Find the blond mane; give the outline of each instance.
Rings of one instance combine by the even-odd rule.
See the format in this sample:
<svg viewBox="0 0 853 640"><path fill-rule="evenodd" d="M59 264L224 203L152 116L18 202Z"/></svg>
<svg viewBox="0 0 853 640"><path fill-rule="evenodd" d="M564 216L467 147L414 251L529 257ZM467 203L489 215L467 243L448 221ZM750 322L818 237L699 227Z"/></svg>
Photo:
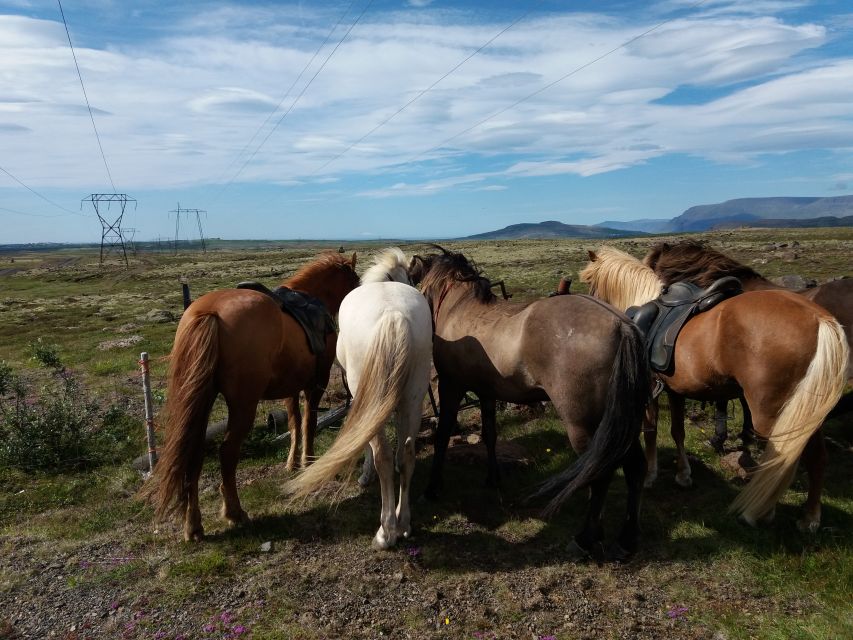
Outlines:
<svg viewBox="0 0 853 640"><path fill-rule="evenodd" d="M653 270L629 254L612 247L602 246L594 253L590 252L591 262L580 272L580 280L590 285L590 294L603 300L623 311L632 306L643 304L659 296L661 292L662 283Z"/></svg>
<svg viewBox="0 0 853 640"><path fill-rule="evenodd" d="M408 270L407 272L408 261L402 250L396 247L390 247L381 251L374 256L374 265L367 269L361 277L361 283L381 282L390 280L402 282L408 282Z"/></svg>

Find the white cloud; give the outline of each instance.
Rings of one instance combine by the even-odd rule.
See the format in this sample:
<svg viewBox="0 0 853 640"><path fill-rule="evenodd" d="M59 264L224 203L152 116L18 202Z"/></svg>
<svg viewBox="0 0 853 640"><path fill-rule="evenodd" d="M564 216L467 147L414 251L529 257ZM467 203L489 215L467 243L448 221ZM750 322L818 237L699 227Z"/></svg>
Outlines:
<svg viewBox="0 0 853 640"><path fill-rule="evenodd" d="M364 196L427 195L450 189L496 190L504 186L480 184L489 178L574 174L586 176L636 165L667 153L689 154L726 162L749 162L761 154L816 148L843 151L853 146L853 58L821 61L816 53L830 38L824 25L786 21L784 11L802 3L763 3L764 12L723 1L710 3L701 17L681 17L425 156L418 155L654 25L593 14L569 14L525 19L382 128L323 169L319 169L490 38L505 25L477 23L474 15L433 9L366 16L237 180L281 184L321 184L347 174L394 175L394 187L364 189ZM170 25L163 38L97 49L78 47L78 58L116 185L126 189L199 185L230 180L244 161L236 157L275 106L283 102L271 122L278 121L329 52L340 30L306 71L286 100L281 100L338 16L315 8L223 6ZM0 16L0 140L11 171L33 186L79 187L106 180L61 23L18 16ZM667 95L698 88L716 97L701 104L666 104ZM456 176L440 174L448 167L456 167Z"/></svg>

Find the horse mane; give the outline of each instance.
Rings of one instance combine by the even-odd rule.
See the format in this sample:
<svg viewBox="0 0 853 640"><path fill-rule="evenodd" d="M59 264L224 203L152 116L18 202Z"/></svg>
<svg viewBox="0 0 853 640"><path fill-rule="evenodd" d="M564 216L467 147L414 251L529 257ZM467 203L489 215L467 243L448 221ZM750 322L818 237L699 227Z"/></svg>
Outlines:
<svg viewBox="0 0 853 640"><path fill-rule="evenodd" d="M687 281L702 287L707 287L720 278L733 275L743 281L756 279L766 281L763 277L751 268L738 262L722 253L708 247L704 243L694 240L686 240L673 244L663 242L655 243L643 260L644 264L653 269L665 286L680 281Z"/></svg>
<svg viewBox="0 0 853 640"><path fill-rule="evenodd" d="M604 300L623 312L629 307L643 304L658 297L661 293L662 283L653 270L631 255L612 247L602 246L595 252L590 252L591 261L580 273L580 280L590 285L590 294Z"/></svg>
<svg viewBox="0 0 853 640"><path fill-rule="evenodd" d="M483 275L476 265L461 253L449 251L438 245L432 245L443 253L413 257L413 265L418 260L423 267L424 272L418 274L422 292L429 297L437 294L437 290L445 285L445 281L467 283L471 285L470 290L474 298L483 303L492 303L496 298L491 289L491 281Z"/></svg>
<svg viewBox="0 0 853 640"><path fill-rule="evenodd" d="M402 250L396 247L390 247L383 250L374 256L374 265L367 269L361 277L361 284L367 283L387 281L389 274L398 268L407 271L407 260L405 255Z"/></svg>
<svg viewBox="0 0 853 640"><path fill-rule="evenodd" d="M330 270L335 269L348 269L353 270L353 264L351 258L343 254L332 251L328 251L320 254L316 259L300 268L293 276L286 280L283 284L292 289L299 290L307 285Z"/></svg>

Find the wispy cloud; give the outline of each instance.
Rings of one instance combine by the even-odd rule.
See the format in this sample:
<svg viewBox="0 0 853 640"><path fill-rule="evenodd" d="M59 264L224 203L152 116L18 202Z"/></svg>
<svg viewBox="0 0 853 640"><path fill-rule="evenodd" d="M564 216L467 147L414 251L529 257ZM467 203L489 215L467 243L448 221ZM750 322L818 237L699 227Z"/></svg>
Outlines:
<svg viewBox="0 0 853 640"><path fill-rule="evenodd" d="M830 38L826 26L785 17L803 2L734 3L720 0L706 3L701 14L690 12L510 110L435 149L431 148L654 25L654 21L605 15L564 13L524 20L382 128L339 158L335 157L501 29L503 24L480 22L474 13L440 11L420 0L408 3L417 10L367 15L297 104L292 101L331 50L331 42L311 65L271 121L276 123L290 106L292 110L238 179L245 183L316 184L346 176L370 176L372 187L358 192L369 198L434 194L453 189L500 190L507 186L481 184L496 175L511 180L562 174L589 176L639 165L666 154L678 153L723 162L749 162L762 155L817 148L841 152L853 148L853 59L817 55ZM80 46L77 54L115 178L126 189L196 185L229 180L242 163L234 159L308 62L337 16L330 9L224 4L200 14L190 12L162 29L157 38L100 48ZM34 186L77 186L105 179L61 23L16 15L0 16L0 95L19 96L21 101L0 103L4 152L15 161L15 174L38 180ZM667 97L678 91L709 91L711 96L686 104L667 104ZM673 0L656 5L657 12L685 9L688 3ZM440 175L448 166L456 167L456 176Z"/></svg>

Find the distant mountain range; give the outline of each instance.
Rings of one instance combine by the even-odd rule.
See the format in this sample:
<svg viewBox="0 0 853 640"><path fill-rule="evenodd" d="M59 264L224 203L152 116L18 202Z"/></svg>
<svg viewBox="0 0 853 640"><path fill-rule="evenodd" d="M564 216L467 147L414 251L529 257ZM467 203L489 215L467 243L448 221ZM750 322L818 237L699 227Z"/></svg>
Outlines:
<svg viewBox="0 0 853 640"><path fill-rule="evenodd" d="M499 230L468 236L463 239L472 240L538 239L557 238L607 238L630 237L638 235L637 231L612 229L601 226L571 225L556 221L545 221L540 223L524 223L511 225Z"/></svg>
<svg viewBox="0 0 853 640"><path fill-rule="evenodd" d="M694 206L672 219L641 219L629 221L607 221L594 225L571 225L556 221L514 224L498 230L469 236L464 239L491 239L608 238L629 237L646 234L680 232L696 232L719 228L733 228L745 226L786 228L797 227L826 227L853 226L853 195L832 197L779 197L735 199L716 204Z"/></svg>
<svg viewBox="0 0 853 640"><path fill-rule="evenodd" d="M658 219L644 219L624 222L608 221L600 223L602 227L653 233L704 231L716 228L728 228L744 226L778 227L850 226L853 215L853 195L832 197L776 197L735 199L716 204L693 206L672 220Z"/></svg>

